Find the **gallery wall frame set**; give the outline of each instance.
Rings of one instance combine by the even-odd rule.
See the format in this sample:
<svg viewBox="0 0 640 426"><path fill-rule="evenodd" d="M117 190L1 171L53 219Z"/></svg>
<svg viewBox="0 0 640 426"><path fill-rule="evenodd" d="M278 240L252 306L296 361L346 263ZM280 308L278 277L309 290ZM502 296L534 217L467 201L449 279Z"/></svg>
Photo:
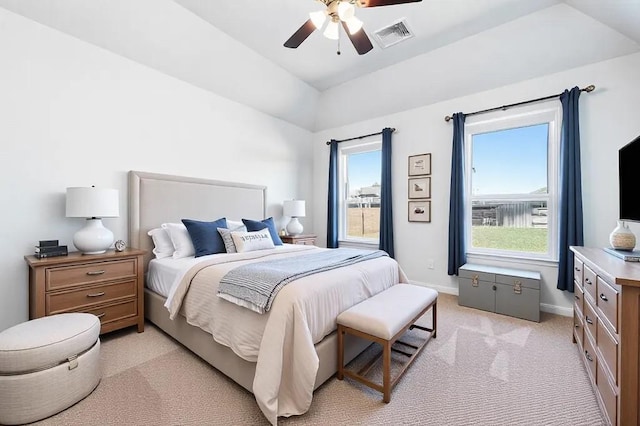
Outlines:
<svg viewBox="0 0 640 426"><path fill-rule="evenodd" d="M408 199L408 222L420 222L431 223L431 217L431 153L413 155L408 157Z"/></svg>

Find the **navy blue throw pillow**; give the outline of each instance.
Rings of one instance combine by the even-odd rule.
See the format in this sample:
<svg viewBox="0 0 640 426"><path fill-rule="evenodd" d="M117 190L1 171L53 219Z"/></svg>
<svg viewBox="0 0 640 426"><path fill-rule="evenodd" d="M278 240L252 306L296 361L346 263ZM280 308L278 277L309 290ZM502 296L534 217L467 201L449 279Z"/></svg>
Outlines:
<svg viewBox="0 0 640 426"><path fill-rule="evenodd" d="M199 257L211 254L222 253L226 253L226 248L217 228L227 228L226 218L221 218L212 222L207 222L188 219L182 219L183 224L185 225L190 236L195 249L195 257Z"/></svg>
<svg viewBox="0 0 640 426"><path fill-rule="evenodd" d="M275 224L272 217L259 221L252 220L246 219L242 219L242 221L246 227L248 232L259 231L267 227L273 241L274 245L281 245L283 244L281 240L275 227Z"/></svg>

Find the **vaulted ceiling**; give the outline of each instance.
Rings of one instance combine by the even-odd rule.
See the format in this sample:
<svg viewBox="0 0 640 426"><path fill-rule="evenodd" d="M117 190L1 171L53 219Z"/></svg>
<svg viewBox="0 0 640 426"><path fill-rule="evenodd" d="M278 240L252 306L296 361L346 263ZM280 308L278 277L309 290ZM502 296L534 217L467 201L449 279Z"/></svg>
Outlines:
<svg viewBox="0 0 640 426"><path fill-rule="evenodd" d="M419 69L433 65L437 71L459 66L466 60L456 57L454 46L466 44L467 63L485 57L488 69L481 81L470 80L480 90L508 84L519 78L529 78L640 51L640 0L425 0L416 3L370 8L357 8L356 13L370 37L374 31L405 17L414 37L383 50L373 40L373 51L359 56L344 36L341 41L341 55L336 55L337 42L324 37L320 31L316 31L297 49L283 48L283 43L308 17L309 12L324 9L324 4L313 0L285 0L277 1L236 0L228 1L192 0L0 0L1 7L132 60L310 130L316 130L330 124L318 120L319 110L345 85L371 84L375 76L386 76L382 84L394 85L410 67ZM520 75L517 69L503 75L489 72L495 52L508 52L513 63L527 65ZM470 40L484 40L478 51L469 55ZM420 103L438 100L423 94ZM548 54L553 48L562 49L562 54ZM445 92L449 87L438 87L434 92ZM543 48L531 48L529 41ZM412 105L411 99L405 99L406 105Z"/></svg>

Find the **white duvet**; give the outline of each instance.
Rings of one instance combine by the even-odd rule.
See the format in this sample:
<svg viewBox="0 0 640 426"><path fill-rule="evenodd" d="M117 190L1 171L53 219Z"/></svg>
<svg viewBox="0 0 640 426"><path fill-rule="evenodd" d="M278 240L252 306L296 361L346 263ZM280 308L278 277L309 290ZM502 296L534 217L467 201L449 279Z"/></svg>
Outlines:
<svg viewBox="0 0 640 426"><path fill-rule="evenodd" d="M210 256L188 270L172 290L166 304L172 319L181 311L188 322L209 332L218 343L228 346L239 356L248 361L257 363L253 391L260 408L271 423L276 425L277 417L303 414L309 409L319 362L314 345L336 329L336 318L339 313L399 282L408 282L399 265L391 258L383 257L312 275L293 281L281 289L268 313L260 314L217 297L218 282L228 271L243 264L287 256L294 256L309 250L328 250L310 246L288 246L254 252Z"/></svg>

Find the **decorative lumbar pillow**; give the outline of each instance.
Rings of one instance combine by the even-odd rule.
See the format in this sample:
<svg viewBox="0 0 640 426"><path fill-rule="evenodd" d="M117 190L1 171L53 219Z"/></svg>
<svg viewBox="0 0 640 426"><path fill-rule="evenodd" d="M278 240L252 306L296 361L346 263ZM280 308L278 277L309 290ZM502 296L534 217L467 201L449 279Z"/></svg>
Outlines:
<svg viewBox="0 0 640 426"><path fill-rule="evenodd" d="M161 226L166 230L170 237L173 245L175 249L172 256L175 259L194 256L195 252L195 249L185 225L181 223L165 223Z"/></svg>
<svg viewBox="0 0 640 426"><path fill-rule="evenodd" d="M194 247L195 251L195 257L199 257L207 255L226 252L225 245L220 234L218 233L217 228L227 228L226 218L221 218L211 222L207 222L188 219L182 219L183 223L186 227Z"/></svg>
<svg viewBox="0 0 640 426"><path fill-rule="evenodd" d="M237 251L233 239L231 235L232 230L224 228L217 228L217 232L218 231L222 239L227 253L237 253ZM244 229L246 233L246 228L243 226L237 229L238 232L243 232L242 230Z"/></svg>
<svg viewBox="0 0 640 426"><path fill-rule="evenodd" d="M268 229L274 245L281 245L283 244L280 238L276 229L275 224L272 217L259 221L252 220L246 219L242 219L242 221L246 226L248 231L258 231L266 228Z"/></svg>
<svg viewBox="0 0 640 426"><path fill-rule="evenodd" d="M154 228L147 233L152 239L154 246L153 252L156 258L165 258L173 256L175 249L172 242L169 234L166 229L162 228Z"/></svg>
<svg viewBox="0 0 640 426"><path fill-rule="evenodd" d="M274 248L274 244L268 229L266 228L259 231L251 232L243 232L231 231L231 235L236 249L238 253L241 253L265 249Z"/></svg>

